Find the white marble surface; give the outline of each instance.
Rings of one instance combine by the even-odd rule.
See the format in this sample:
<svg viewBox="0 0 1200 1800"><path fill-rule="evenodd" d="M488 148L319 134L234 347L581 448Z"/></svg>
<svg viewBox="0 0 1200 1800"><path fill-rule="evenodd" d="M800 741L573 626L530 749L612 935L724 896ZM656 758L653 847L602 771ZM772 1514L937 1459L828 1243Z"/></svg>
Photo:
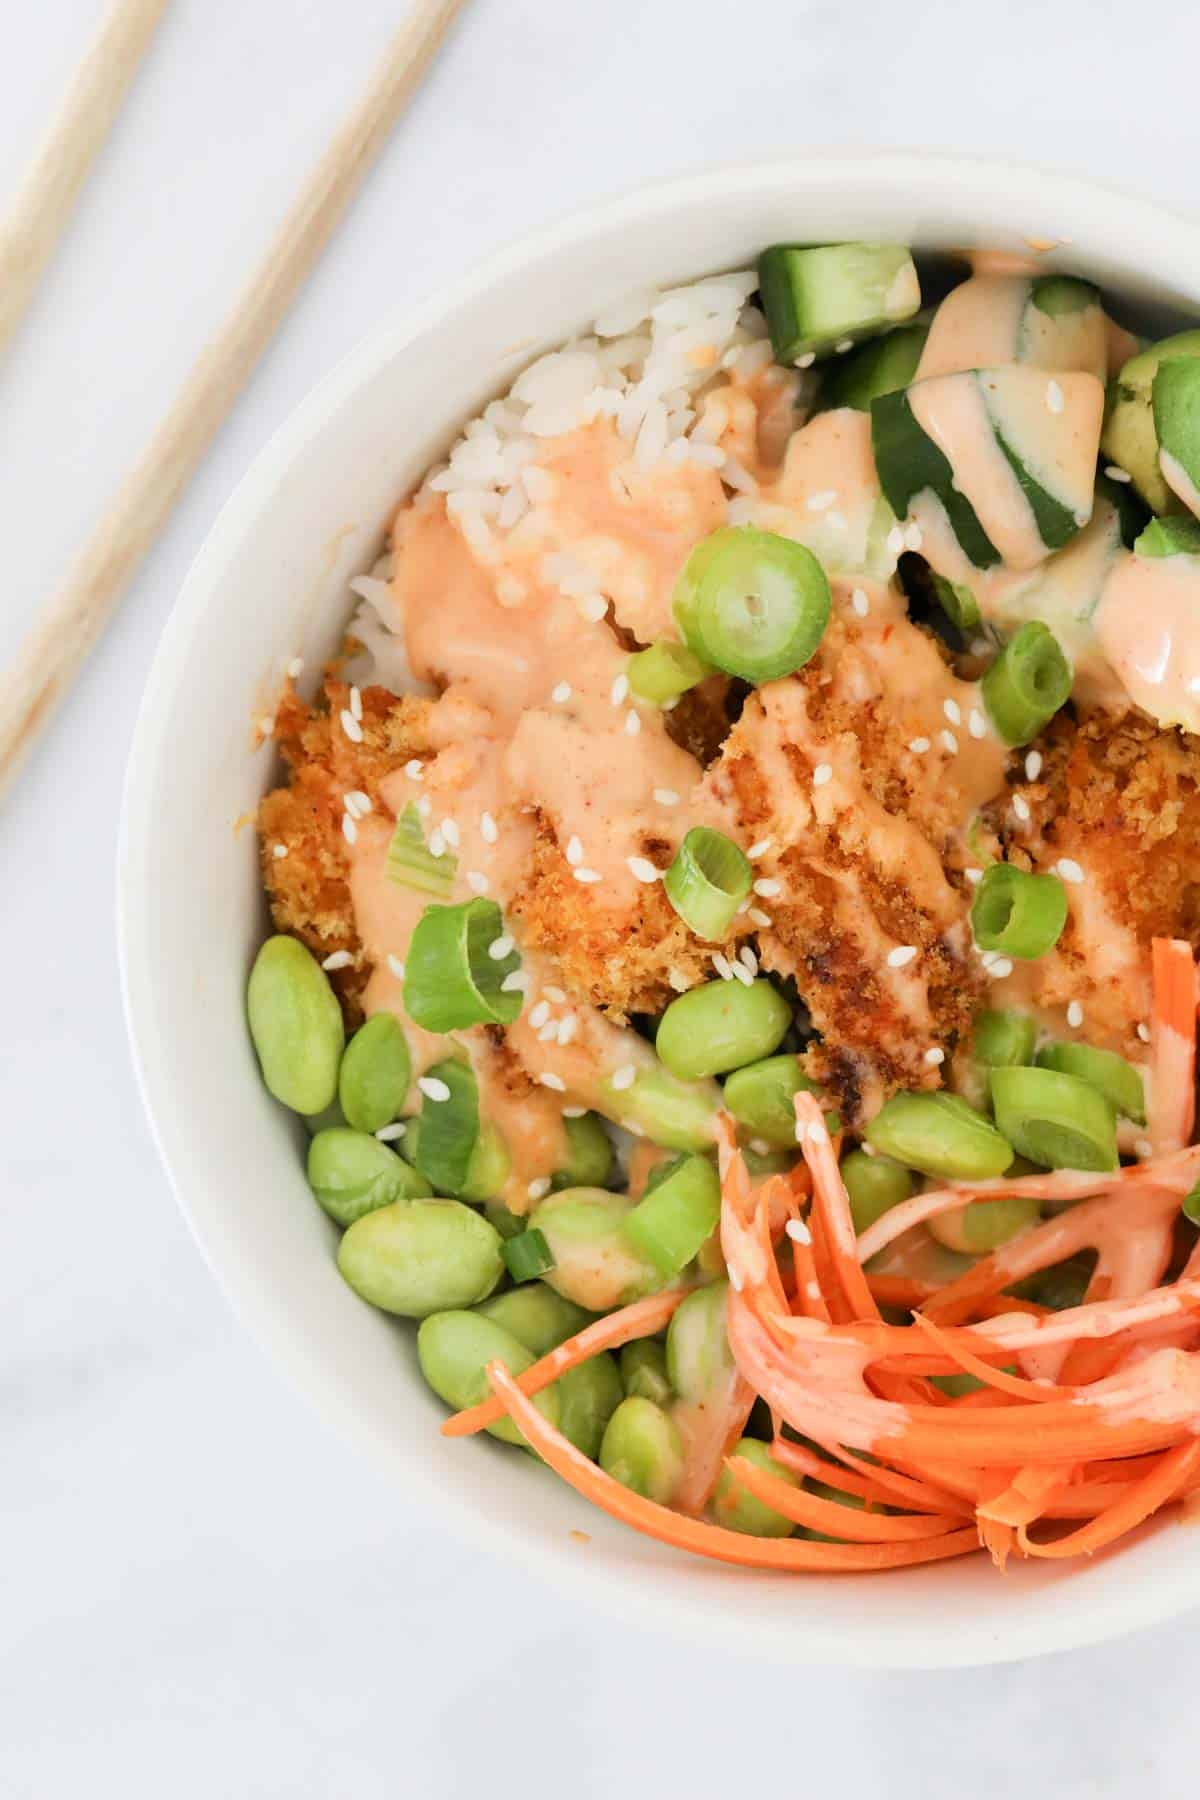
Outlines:
<svg viewBox="0 0 1200 1800"><path fill-rule="evenodd" d="M716 1658L573 1611L510 1568L450 1543L317 1421L232 1321L175 1213L134 1094L120 1017L111 919L118 792L133 716L158 633L204 530L255 452L310 384L389 308L426 293L486 249L584 198L698 162L816 142L931 143L1014 153L1101 174L1184 206L1194 200L1194 88L1200 17L1186 0L1162 0L1152 20L1082 0L1008 0L989 27L980 3L768 0L741 9L709 0L473 0L461 29L179 512L0 826L5 965L0 1096L7 1152L0 1266L0 1563L0 1794L50 1800L90 1794L143 1797L463 1795L718 1795L745 1776L764 1789L834 1787L845 1797L1177 1795L1193 1784L1194 1620L1066 1659L956 1676L829 1674ZM8 649L139 444L393 23L397 0L177 0L25 330L0 369L0 652ZM11 184L101 0L8 0L0 58L0 194ZM754 44L738 42L737 21L754 19Z"/></svg>

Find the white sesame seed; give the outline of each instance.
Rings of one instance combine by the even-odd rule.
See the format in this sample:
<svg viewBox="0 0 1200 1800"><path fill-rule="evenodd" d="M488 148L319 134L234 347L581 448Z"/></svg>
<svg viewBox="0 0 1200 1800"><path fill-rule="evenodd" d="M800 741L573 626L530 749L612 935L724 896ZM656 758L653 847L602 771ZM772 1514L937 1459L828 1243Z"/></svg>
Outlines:
<svg viewBox="0 0 1200 1800"><path fill-rule="evenodd" d="M346 950L339 950L329 954L322 962L322 969L332 972L352 965L354 959L352 953Z"/></svg>
<svg viewBox="0 0 1200 1800"><path fill-rule="evenodd" d="M837 496L835 490L824 490L807 497L806 506L809 511L818 512L827 510L833 503Z"/></svg>
<svg viewBox="0 0 1200 1800"><path fill-rule="evenodd" d="M835 344L835 353L840 355L849 352L854 346L854 341L852 337L844 337Z"/></svg>
<svg viewBox="0 0 1200 1800"><path fill-rule="evenodd" d="M949 729L944 729L939 735L942 744L949 754L956 754L958 750L958 743L957 739Z"/></svg>
<svg viewBox="0 0 1200 1800"><path fill-rule="evenodd" d="M617 676L613 682L610 691L610 703L615 707L621 705L627 697L629 692L629 684L628 677L622 673Z"/></svg>
<svg viewBox="0 0 1200 1800"><path fill-rule="evenodd" d="M466 874L467 883L478 896L487 894L490 884L488 876L483 871L475 870L468 870Z"/></svg>
<svg viewBox="0 0 1200 1800"><path fill-rule="evenodd" d="M576 867L572 872L575 880L583 884L592 884L600 882L603 878L601 872L586 867Z"/></svg>
<svg viewBox="0 0 1200 1800"><path fill-rule="evenodd" d="M750 970L741 963L737 962L729 965L732 978L738 980L742 985L749 986L753 984L754 978Z"/></svg>
<svg viewBox="0 0 1200 1800"><path fill-rule="evenodd" d="M429 837L428 846L431 854L436 858L441 858L445 853L446 846L443 833L440 828L434 828Z"/></svg>
<svg viewBox="0 0 1200 1800"><path fill-rule="evenodd" d="M1064 409L1065 401L1061 387L1058 382L1052 379L1047 384L1045 392L1046 403L1049 410L1052 414L1061 414Z"/></svg>
<svg viewBox="0 0 1200 1800"><path fill-rule="evenodd" d="M565 1046L575 1037L578 1029L578 1018L572 1014L559 1019L557 1030L559 1044Z"/></svg>
<svg viewBox="0 0 1200 1800"><path fill-rule="evenodd" d="M527 1194L529 1198L536 1201L541 1199L549 1192L551 1183L550 1176L536 1178L527 1184Z"/></svg>
<svg viewBox="0 0 1200 1800"><path fill-rule="evenodd" d="M498 828L491 812L486 811L481 814L479 822L479 830L483 841L489 844L495 844L498 840Z"/></svg>
<svg viewBox="0 0 1200 1800"><path fill-rule="evenodd" d="M657 804L668 807L674 806L679 803L680 796L676 791L668 788L656 788L653 792L653 796Z"/></svg>
<svg viewBox="0 0 1200 1800"><path fill-rule="evenodd" d="M832 766L827 763L820 763L814 768L812 780L814 788L826 785L831 781L833 774Z"/></svg>
<svg viewBox="0 0 1200 1800"><path fill-rule="evenodd" d="M303 658L298 656L291 659L286 666L286 674L290 679L295 680L303 673L305 665Z"/></svg>
<svg viewBox="0 0 1200 1800"><path fill-rule="evenodd" d="M350 792L343 795L343 803L345 811L351 818L356 820L360 815L356 793Z"/></svg>
<svg viewBox="0 0 1200 1800"><path fill-rule="evenodd" d="M1060 858L1054 866L1054 872L1065 882L1078 885L1084 881L1084 873L1080 865L1075 860L1068 858Z"/></svg>
<svg viewBox="0 0 1200 1800"><path fill-rule="evenodd" d="M357 841L357 826L352 816L348 813L343 816L342 823L342 831L347 842L352 845Z"/></svg>
<svg viewBox="0 0 1200 1800"><path fill-rule="evenodd" d="M541 1074L537 1078L540 1084L556 1092L564 1092L566 1084L557 1074L548 1071Z"/></svg>
<svg viewBox="0 0 1200 1800"><path fill-rule="evenodd" d="M1152 1034L1148 1025L1143 1022L1139 1022L1137 1029L1137 1034L1140 1040L1145 1043L1150 1043Z"/></svg>
<svg viewBox="0 0 1200 1800"><path fill-rule="evenodd" d="M724 981L732 980L733 973L731 965L726 957L721 952L713 952L711 958L711 962L718 976Z"/></svg>
<svg viewBox="0 0 1200 1800"><path fill-rule="evenodd" d="M420 759L412 759L404 765L404 773L411 781L418 782L423 779L424 765Z"/></svg>
<svg viewBox="0 0 1200 1800"><path fill-rule="evenodd" d="M927 737L922 736L912 739L908 746L909 750L915 754L924 754L931 748L931 740Z"/></svg>
<svg viewBox="0 0 1200 1800"><path fill-rule="evenodd" d="M812 366L815 361L815 351L810 350L797 357L794 362L794 366L801 369L806 369Z"/></svg>
<svg viewBox="0 0 1200 1800"><path fill-rule="evenodd" d="M991 966L999 957L1000 952L993 950L984 950L979 952L980 958L985 968L990 970Z"/></svg>
<svg viewBox="0 0 1200 1800"><path fill-rule="evenodd" d="M977 656L987 655L993 647L985 637L977 637L971 641L969 648L972 655Z"/></svg>
<svg viewBox="0 0 1200 1800"><path fill-rule="evenodd" d="M786 1235L795 1242L803 1246L810 1245L812 1241L811 1233L807 1225L801 1219L790 1219L785 1228Z"/></svg>
<svg viewBox="0 0 1200 1800"><path fill-rule="evenodd" d="M943 704L944 715L951 725L958 726L962 724L962 716L961 709L956 701L952 698L947 698Z"/></svg>
<svg viewBox="0 0 1200 1800"><path fill-rule="evenodd" d="M421 1076L417 1082L418 1089L429 1100L436 1103L442 1103L449 1100L451 1091L448 1085L440 1078L429 1076Z"/></svg>
<svg viewBox="0 0 1200 1800"><path fill-rule="evenodd" d="M553 689L551 695L552 701L557 704L564 704L570 699L572 692L570 684L565 681L560 681Z"/></svg>
<svg viewBox="0 0 1200 1800"><path fill-rule="evenodd" d="M395 1141L404 1137L407 1128L404 1121L395 1121L377 1129L374 1134L377 1140L385 1143Z"/></svg>
<svg viewBox="0 0 1200 1800"><path fill-rule="evenodd" d="M357 686L351 686L349 693L349 704L350 710L356 720L362 720L363 710L361 692Z"/></svg>
<svg viewBox="0 0 1200 1800"><path fill-rule="evenodd" d="M460 833L458 825L454 819L447 817L442 822L441 829L443 838L447 844L457 849L460 845Z"/></svg>
<svg viewBox="0 0 1200 1800"><path fill-rule="evenodd" d="M855 613L860 617L866 617L870 609L869 599L865 591L860 588L855 588L852 594L852 606Z"/></svg>
<svg viewBox="0 0 1200 1800"><path fill-rule="evenodd" d="M281 860L287 857L288 853L288 846L282 843L275 843L272 848L272 854L275 859Z"/></svg>
<svg viewBox="0 0 1200 1800"><path fill-rule="evenodd" d="M639 715L631 709L627 713L625 718L624 729L627 735L635 736L641 731L641 720Z"/></svg>
<svg viewBox="0 0 1200 1800"><path fill-rule="evenodd" d="M888 966L897 969L906 966L915 959L918 954L918 947L910 945L896 946L887 954L886 961Z"/></svg>
<svg viewBox="0 0 1200 1800"><path fill-rule="evenodd" d="M913 520L904 529L904 545L910 551L919 553L923 543L923 537L920 526Z"/></svg>
<svg viewBox="0 0 1200 1800"><path fill-rule="evenodd" d="M886 548L891 555L899 556L905 548L905 539L903 530L899 526L895 526L889 532L886 539Z"/></svg>
<svg viewBox="0 0 1200 1800"><path fill-rule="evenodd" d="M945 1052L942 1048L934 1046L927 1050L924 1054L924 1062L930 1066L940 1066L945 1060Z"/></svg>
<svg viewBox="0 0 1200 1800"><path fill-rule="evenodd" d="M802 1144L807 1140L807 1126L804 1121L797 1119L794 1129L794 1135L797 1143Z"/></svg>
<svg viewBox="0 0 1200 1800"><path fill-rule="evenodd" d="M1066 1016L1068 1025L1074 1029L1080 1028L1084 1020L1084 1014L1082 1006L1079 1002L1073 1000L1067 1007Z"/></svg>
<svg viewBox="0 0 1200 1800"><path fill-rule="evenodd" d="M1015 793L1012 798L1012 809L1017 819L1023 823L1027 823L1031 816L1031 810L1028 803L1022 794Z"/></svg>
<svg viewBox="0 0 1200 1800"><path fill-rule="evenodd" d="M750 907L747 915L750 921L761 929L767 929L771 927L773 922L770 916L758 908Z"/></svg>
<svg viewBox="0 0 1200 1800"><path fill-rule="evenodd" d="M626 859L627 866L637 881L646 884L651 884L659 879L659 871L654 864L644 857L632 856Z"/></svg>
<svg viewBox="0 0 1200 1800"><path fill-rule="evenodd" d="M1110 479L1119 483L1129 483L1132 479L1131 475L1125 470L1117 465L1111 463L1105 466L1104 473Z"/></svg>
<svg viewBox="0 0 1200 1800"><path fill-rule="evenodd" d="M735 1292L740 1293L743 1287L743 1282L741 1274L735 1266L730 1266L727 1271L729 1281L731 1287Z"/></svg>
<svg viewBox="0 0 1200 1800"><path fill-rule="evenodd" d="M528 1022L533 1029L538 1029L546 1023L550 1015L550 1006L543 998L531 1010L528 1016Z"/></svg>
<svg viewBox="0 0 1200 1800"><path fill-rule="evenodd" d="M611 1077L611 1085L614 1090L621 1091L631 1088L636 1078L636 1069L632 1063L622 1065L615 1070Z"/></svg>
<svg viewBox="0 0 1200 1800"><path fill-rule="evenodd" d="M738 953L739 959L754 976L758 971L758 959L753 949L748 945L743 945Z"/></svg>
<svg viewBox="0 0 1200 1800"><path fill-rule="evenodd" d="M565 1002L566 995L563 989L555 985L544 984L542 990L544 997L554 1004L561 1004Z"/></svg>
<svg viewBox="0 0 1200 1800"><path fill-rule="evenodd" d="M764 878L754 881L753 888L754 893L763 898L775 898L782 892L782 885L778 880L771 878Z"/></svg>
<svg viewBox="0 0 1200 1800"><path fill-rule="evenodd" d="M585 1116L587 1109L579 1106L565 1106L561 1108L563 1118L576 1119Z"/></svg>
<svg viewBox="0 0 1200 1800"><path fill-rule="evenodd" d="M529 978L523 969L518 969L509 973L501 983L501 992L528 992Z"/></svg>
<svg viewBox="0 0 1200 1800"><path fill-rule="evenodd" d="M362 728L358 721L348 709L343 709L340 714L340 724L344 733L352 742L359 743L363 741L363 733Z"/></svg>
<svg viewBox="0 0 1200 1800"><path fill-rule="evenodd" d="M968 729L972 739L981 740L986 736L988 728L986 716L981 709L975 707L970 710L968 721Z"/></svg>
<svg viewBox="0 0 1200 1800"><path fill-rule="evenodd" d="M369 796L361 790L355 790L350 797L354 799L359 817L366 817L373 809L372 802Z"/></svg>
<svg viewBox="0 0 1200 1800"><path fill-rule="evenodd" d="M432 809L432 801L428 795L421 795L415 803L416 810L421 819L428 819Z"/></svg>
<svg viewBox="0 0 1200 1800"><path fill-rule="evenodd" d="M558 1033L558 1022L552 1019L542 1026L538 1033L538 1040L543 1043L557 1041Z"/></svg>
<svg viewBox="0 0 1200 1800"><path fill-rule="evenodd" d="M597 594L586 597L579 602L579 610L584 619L590 623L598 623L605 618L607 611L607 603L602 595Z"/></svg>
<svg viewBox="0 0 1200 1800"><path fill-rule="evenodd" d="M774 841L773 837L769 835L753 843L746 853L749 860L754 860L766 854L772 846Z"/></svg>
<svg viewBox="0 0 1200 1800"><path fill-rule="evenodd" d="M770 1153L771 1146L765 1139L759 1138L751 1138L749 1145L750 1149L759 1155L766 1155Z"/></svg>
<svg viewBox="0 0 1200 1800"><path fill-rule="evenodd" d="M565 857L569 864L576 866L582 863L584 854L581 842L577 835L573 835L569 838L565 851Z"/></svg>
<svg viewBox="0 0 1200 1800"><path fill-rule="evenodd" d="M504 933L492 940L488 948L489 958L496 961L504 960L514 949L514 941L510 934Z"/></svg>
<svg viewBox="0 0 1200 1800"><path fill-rule="evenodd" d="M389 970L396 979L404 980L405 975L405 963L401 958L389 953L386 959Z"/></svg>
<svg viewBox="0 0 1200 1800"><path fill-rule="evenodd" d="M1027 780L1031 782L1036 782L1041 773L1043 765L1043 759L1041 753L1035 750L1029 752L1025 759L1024 767Z"/></svg>
<svg viewBox="0 0 1200 1800"><path fill-rule="evenodd" d="M1013 964L1010 959L1003 957L996 957L988 966L988 974L995 979L1005 979L1013 973Z"/></svg>
<svg viewBox="0 0 1200 1800"><path fill-rule="evenodd" d="M1150 1158L1153 1154L1153 1145L1148 1139L1140 1138L1134 1141L1134 1151L1139 1158Z"/></svg>
<svg viewBox="0 0 1200 1800"><path fill-rule="evenodd" d="M268 738L273 735L275 728L275 720L273 716L268 715L259 720L259 729L261 734L264 738Z"/></svg>
<svg viewBox="0 0 1200 1800"><path fill-rule="evenodd" d="M860 1147L865 1155L869 1157L875 1157L878 1153L874 1146L864 1141Z"/></svg>
<svg viewBox="0 0 1200 1800"><path fill-rule="evenodd" d="M964 874L967 881L973 885L977 885L982 880L983 870L975 867L969 867L964 870Z"/></svg>

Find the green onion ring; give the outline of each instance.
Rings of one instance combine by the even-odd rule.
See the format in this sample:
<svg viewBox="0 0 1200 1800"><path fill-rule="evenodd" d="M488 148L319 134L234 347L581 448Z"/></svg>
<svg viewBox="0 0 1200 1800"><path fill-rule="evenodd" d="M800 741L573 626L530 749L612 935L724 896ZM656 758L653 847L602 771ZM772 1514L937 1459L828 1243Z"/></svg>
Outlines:
<svg viewBox="0 0 1200 1800"><path fill-rule="evenodd" d="M1057 876L1050 874L1031 874L1004 862L989 866L979 884L971 909L971 925L979 948L1030 961L1046 953L1057 941L1067 920L1068 906L1065 888Z"/></svg>
<svg viewBox="0 0 1200 1800"><path fill-rule="evenodd" d="M743 901L750 895L753 881L753 867L740 848L724 834L707 827L695 827L687 833L663 879L664 892L675 911L698 937L714 942L723 938Z"/></svg>
<svg viewBox="0 0 1200 1800"><path fill-rule="evenodd" d="M829 621L831 605L829 584L822 566L805 546L776 534L748 526L722 528L703 541L690 556L677 583L673 601L676 620L693 654L726 672L757 684L780 678L805 665L812 658Z"/></svg>
<svg viewBox="0 0 1200 1800"><path fill-rule="evenodd" d="M1071 666L1053 634L1039 620L1023 624L982 678L981 691L986 710L997 733L1010 746L1021 746L1031 741L1070 697L1072 682Z"/></svg>
<svg viewBox="0 0 1200 1800"><path fill-rule="evenodd" d="M520 968L520 958L512 948L499 960L490 955L492 945L504 935L503 919L496 901L479 897L454 906L427 906L412 936L405 962L404 1004L409 1015L420 1028L440 1034L482 1023L512 1024L519 1015L524 1000L521 991L504 987L505 980Z"/></svg>

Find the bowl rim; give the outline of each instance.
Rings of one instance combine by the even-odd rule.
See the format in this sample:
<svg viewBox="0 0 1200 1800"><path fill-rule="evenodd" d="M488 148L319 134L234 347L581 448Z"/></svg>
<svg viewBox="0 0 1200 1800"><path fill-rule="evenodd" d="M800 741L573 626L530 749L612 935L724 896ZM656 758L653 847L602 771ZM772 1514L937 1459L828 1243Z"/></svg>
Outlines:
<svg viewBox="0 0 1200 1800"><path fill-rule="evenodd" d="M1144 236L1190 244L1196 300L1200 307L1200 220L1110 183L1020 160L913 148L857 150L821 147L704 166L605 197L524 233L377 327L332 366L277 427L240 477L196 554L162 631L142 695L125 772L117 850L116 921L123 1012L138 1091L164 1171L191 1234L236 1316L339 1432L394 1469L395 1447L347 1409L315 1346L308 1346L263 1304L245 1261L208 1238L190 1198L187 1166L174 1152L177 1118L186 1107L164 1070L149 1057L146 1025L155 979L151 941L138 925L147 905L140 883L141 850L153 828L152 776L156 749L167 738L173 693L186 674L184 655L226 559L271 499L285 470L361 384L444 314L465 305L482 290L549 253L561 253L627 221L698 201L788 189L802 205L808 185L843 185L849 198L935 188L934 201L996 192L1014 212L1013 192L1051 187L1068 229L1075 219L1102 221L1104 211L1139 209ZM960 1667L1007 1661L1106 1640L1168 1619L1200 1603L1200 1556L1163 1579L1086 1606L1039 1606L1036 1621L958 1622L948 1633L914 1621L911 1646L892 1634L878 1647L866 1620L852 1634L824 1628L817 1643L796 1642L789 1659L879 1668ZM634 1579L609 1584L580 1575L577 1585L593 1603L616 1607L658 1632L688 1629L725 1650L738 1647L734 1636L714 1624L711 1602L678 1609L671 1617L634 1570ZM425 1510L447 1515L479 1548L511 1556L513 1539L504 1522L478 1506L464 1488L450 1493L415 1461L405 1468L406 1493ZM539 1573L564 1583L562 1552L547 1543Z"/></svg>

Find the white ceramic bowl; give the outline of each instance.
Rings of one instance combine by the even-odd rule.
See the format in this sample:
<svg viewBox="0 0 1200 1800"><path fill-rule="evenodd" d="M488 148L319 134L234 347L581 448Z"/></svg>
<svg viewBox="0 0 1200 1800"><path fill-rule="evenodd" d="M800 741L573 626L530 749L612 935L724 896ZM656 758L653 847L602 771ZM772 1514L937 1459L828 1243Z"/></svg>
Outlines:
<svg viewBox="0 0 1200 1800"><path fill-rule="evenodd" d="M319 385L263 452L219 518L190 575L159 648L134 741L124 811L119 910L127 1015L145 1100L165 1165L202 1249L236 1309L319 1405L390 1464L404 1501L438 1508L450 1557L460 1531L533 1569L579 1601L602 1600L647 1623L796 1660L891 1666L953 1665L1012 1658L1098 1640L1168 1616L1200 1601L1200 1535L1173 1522L1087 1567L1018 1566L1001 1578L982 1557L906 1573L821 1579L749 1574L688 1558L616 1526L531 1463L486 1442L452 1443L437 1435L442 1409L417 1375L412 1334L360 1302L342 1282L333 1262L334 1229L310 1200L302 1168L303 1131L262 1090L243 1020L244 977L267 922L246 818L275 774L270 750L252 752L249 721L265 710L287 660L300 653L314 669L335 644L346 615L346 581L373 561L391 507L471 416L535 353L587 325L600 308L634 288L748 264L763 245L781 239L889 239L932 250L968 245L1022 249L1027 238L1065 241L1046 263L1088 275L1164 320L1200 312L1200 230L1194 222L1081 180L996 162L907 153L807 154L689 176L595 207L500 253L444 294L378 333ZM586 1549L567 1535L572 1526L592 1534Z"/></svg>

